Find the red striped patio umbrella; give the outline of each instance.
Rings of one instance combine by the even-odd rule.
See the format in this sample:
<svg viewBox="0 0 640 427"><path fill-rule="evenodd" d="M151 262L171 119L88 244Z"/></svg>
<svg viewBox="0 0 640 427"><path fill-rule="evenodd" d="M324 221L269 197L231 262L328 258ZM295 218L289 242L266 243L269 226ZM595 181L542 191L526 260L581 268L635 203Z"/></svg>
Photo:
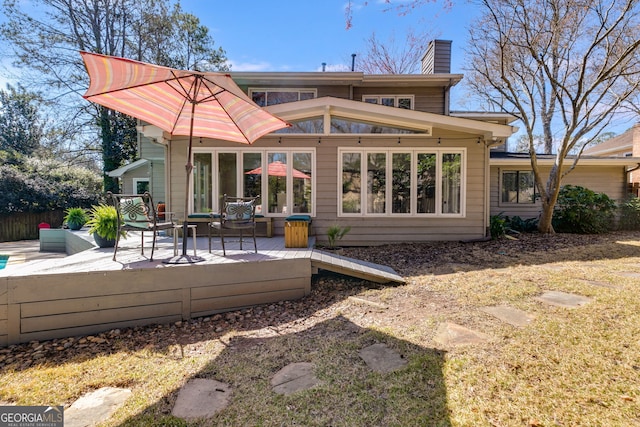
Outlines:
<svg viewBox="0 0 640 427"><path fill-rule="evenodd" d="M189 136L186 170L185 213L182 256L169 262L179 263L201 261L201 258L186 256L188 197L191 175L193 168L191 161L193 137L206 137L248 144L271 132L290 125L260 108L239 88L228 74L179 70L121 58L85 52L80 52L90 77L90 85L83 98L157 126L172 135Z"/></svg>
<svg viewBox="0 0 640 427"><path fill-rule="evenodd" d="M275 161L268 164L267 170L267 174L271 176L278 176L283 177L287 176L287 165L279 161ZM292 172L294 178L311 179L311 177L303 172L294 168L293 167ZM259 167L244 173L246 174L261 175L262 173L262 167Z"/></svg>

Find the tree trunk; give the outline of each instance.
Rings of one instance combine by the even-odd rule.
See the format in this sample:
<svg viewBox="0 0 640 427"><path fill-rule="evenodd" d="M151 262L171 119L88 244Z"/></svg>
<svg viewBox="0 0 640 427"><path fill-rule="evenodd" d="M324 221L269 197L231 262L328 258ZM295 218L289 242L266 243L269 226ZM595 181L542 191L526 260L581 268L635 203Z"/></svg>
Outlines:
<svg viewBox="0 0 640 427"><path fill-rule="evenodd" d="M555 234L552 223L554 209L558 198L560 187L560 174L562 161L560 159L560 168L557 164L552 167L547 180L546 187L546 191L542 194L542 210L538 226L539 233L548 234Z"/></svg>
<svg viewBox="0 0 640 427"><path fill-rule="evenodd" d="M108 110L104 107L99 107L100 111L100 123L102 144L103 172L104 191L106 192L110 191L115 193L119 193L119 188L117 180L107 175L109 171L116 169L120 165L114 162L113 143L113 136L111 130L110 116Z"/></svg>
<svg viewBox="0 0 640 427"><path fill-rule="evenodd" d="M552 223L553 215L554 210L552 205L551 207L548 203L543 203L542 211L538 225L538 232L545 234L555 234Z"/></svg>

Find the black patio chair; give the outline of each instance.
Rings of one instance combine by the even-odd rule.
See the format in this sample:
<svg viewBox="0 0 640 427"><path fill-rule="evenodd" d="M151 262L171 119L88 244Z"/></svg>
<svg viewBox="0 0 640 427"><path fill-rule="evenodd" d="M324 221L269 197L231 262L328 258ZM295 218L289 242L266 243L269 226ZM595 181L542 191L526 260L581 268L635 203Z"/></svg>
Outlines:
<svg viewBox="0 0 640 427"><path fill-rule="evenodd" d="M250 232L253 239L255 253L257 253L255 210L257 197L238 197L228 196L225 194L221 199L219 215L212 215L212 219L209 225L208 233L209 243L209 252L211 252L211 247L212 229L217 230L220 238L223 251L223 256L226 256L225 241L225 234L235 233L239 233L240 237L239 241L241 251L243 248L244 232Z"/></svg>
<svg viewBox="0 0 640 427"><path fill-rule="evenodd" d="M107 197L112 203L118 213L118 231L114 251L113 260L115 261L121 235L125 232L130 231L136 231L141 233L141 254L144 255L144 232L151 232L153 237L151 253L149 261L153 261L153 256L156 245L156 238L159 231L173 229L176 224L173 220L171 213L165 212L165 220L160 220L151 196L149 192L141 194L117 194L108 192ZM167 216L170 220L166 220Z"/></svg>

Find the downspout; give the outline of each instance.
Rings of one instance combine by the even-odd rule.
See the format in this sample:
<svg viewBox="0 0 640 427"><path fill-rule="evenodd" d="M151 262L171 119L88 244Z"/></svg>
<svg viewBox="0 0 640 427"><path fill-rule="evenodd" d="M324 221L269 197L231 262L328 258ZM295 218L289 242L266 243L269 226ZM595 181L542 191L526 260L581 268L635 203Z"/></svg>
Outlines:
<svg viewBox="0 0 640 427"><path fill-rule="evenodd" d="M490 192L491 190L490 159L491 147L502 144L502 140L494 136L489 140L483 137L483 144L485 148L485 198L484 202L485 206L485 216L484 220L485 230L485 237L490 238L490 222L491 214L490 210L491 206L490 204L491 196Z"/></svg>
<svg viewBox="0 0 640 427"><path fill-rule="evenodd" d="M164 178L165 186L165 202L167 211L173 211L171 184L171 172L172 168L171 161L171 156L170 143L165 144L165 174Z"/></svg>
<svg viewBox="0 0 640 427"><path fill-rule="evenodd" d="M483 141L485 161L485 185L484 210L485 208L484 223L485 237L490 237L490 215L491 217L490 208L490 182L491 178L490 173L490 150L488 144L484 141Z"/></svg>
<svg viewBox="0 0 640 427"><path fill-rule="evenodd" d="M450 115L450 88L453 86L451 78L449 81L449 85L445 86L444 89L444 106L445 110L444 113L445 117Z"/></svg>

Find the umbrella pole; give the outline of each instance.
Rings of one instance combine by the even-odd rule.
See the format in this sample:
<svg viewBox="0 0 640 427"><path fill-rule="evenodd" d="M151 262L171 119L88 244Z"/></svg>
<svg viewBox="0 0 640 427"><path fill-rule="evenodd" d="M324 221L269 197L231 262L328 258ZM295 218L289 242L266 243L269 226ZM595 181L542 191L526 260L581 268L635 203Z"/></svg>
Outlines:
<svg viewBox="0 0 640 427"><path fill-rule="evenodd" d="M181 256L171 258L165 262L175 264L194 263L204 261L204 258L197 256L191 256L187 255L188 225L188 208L189 200L190 180L193 168L193 165L191 161L192 153L192 146L195 108L196 102L192 101L189 142L187 156L187 161L185 165L186 173L186 186L184 196L185 201L184 206L184 215L182 231L183 235L182 248L182 252Z"/></svg>
<svg viewBox="0 0 640 427"><path fill-rule="evenodd" d="M191 262L197 262L205 260L200 257L188 257L187 252L188 230L188 211L189 199L190 181L193 169L193 165L191 160L192 154L192 145L193 135L194 119L196 103L194 99L191 104L191 110L190 131L187 156L187 161L185 165L186 175L185 202L184 207L183 233L182 252L182 257L191 259Z"/></svg>

